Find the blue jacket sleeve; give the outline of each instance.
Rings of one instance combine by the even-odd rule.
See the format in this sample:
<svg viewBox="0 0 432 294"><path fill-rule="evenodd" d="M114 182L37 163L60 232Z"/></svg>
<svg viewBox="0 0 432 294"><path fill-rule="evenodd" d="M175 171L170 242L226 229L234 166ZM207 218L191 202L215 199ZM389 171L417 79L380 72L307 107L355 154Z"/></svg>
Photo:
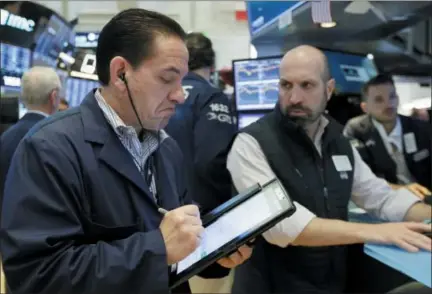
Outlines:
<svg viewBox="0 0 432 294"><path fill-rule="evenodd" d="M226 159L229 145L235 135L236 129L230 109L229 101L225 94L221 92L216 92L200 107L194 127L194 164L197 175L204 184L210 186L216 195L208 195L208 197L214 197L218 199L217 204L215 201L213 207L208 207L208 210L215 208L215 205L221 204L231 198L231 180L230 175L226 167Z"/></svg>
<svg viewBox="0 0 432 294"><path fill-rule="evenodd" d="M84 236L79 200L82 187L79 169L75 160L61 148L50 141L28 137L21 142L12 161L10 172L6 180L1 226L0 247L6 278L12 293L74 294L79 293L168 293L168 271L165 248L162 236L159 230L135 233L127 238L110 242L85 243L76 241Z"/></svg>

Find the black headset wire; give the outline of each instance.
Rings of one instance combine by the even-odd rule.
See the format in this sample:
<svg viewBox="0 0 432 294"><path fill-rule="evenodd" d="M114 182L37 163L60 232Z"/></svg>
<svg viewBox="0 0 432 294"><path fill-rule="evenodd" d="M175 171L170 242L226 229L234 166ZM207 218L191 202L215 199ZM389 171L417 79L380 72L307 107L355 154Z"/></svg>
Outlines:
<svg viewBox="0 0 432 294"><path fill-rule="evenodd" d="M159 198L156 194L160 194L160 185L157 185L158 181L156 173L158 160L157 159L161 143L160 136L160 129L157 132L157 139L158 143L157 148L154 155L150 155L150 147L146 144L147 151L149 155L148 160L149 160L148 165L154 179L156 188L156 191L151 191L158 205L159 205ZM140 132L138 134L139 141L142 143L144 141L145 129L139 116L129 88L128 83L126 77L123 72L119 77L124 82L132 108L139 123L141 128ZM150 179L150 183L147 183L150 189L151 187L151 177ZM144 179L147 179L146 174ZM145 169L144 165L142 168ZM144 170L144 175L146 172Z"/></svg>

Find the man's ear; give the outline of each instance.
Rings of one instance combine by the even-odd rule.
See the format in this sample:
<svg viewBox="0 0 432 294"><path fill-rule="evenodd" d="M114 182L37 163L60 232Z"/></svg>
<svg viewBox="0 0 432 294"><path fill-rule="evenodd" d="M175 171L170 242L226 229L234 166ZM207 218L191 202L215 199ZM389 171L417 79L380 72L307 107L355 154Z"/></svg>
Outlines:
<svg viewBox="0 0 432 294"><path fill-rule="evenodd" d="M126 61L123 57L117 56L111 60L110 65L110 83L115 86L115 87L121 91L125 90L125 83L123 79L120 77L124 76L126 69L127 63Z"/></svg>
<svg viewBox="0 0 432 294"><path fill-rule="evenodd" d="M360 103L360 106L363 112L365 113L369 112L367 110L367 106L366 101L365 103L364 101Z"/></svg>
<svg viewBox="0 0 432 294"><path fill-rule="evenodd" d="M59 94L59 90L58 89L53 89L49 95L49 99L51 106L53 109L53 111L57 111L59 106L60 99L58 98Z"/></svg>
<svg viewBox="0 0 432 294"><path fill-rule="evenodd" d="M326 85L327 99L328 100L330 99L335 90L335 81L333 78L329 80Z"/></svg>

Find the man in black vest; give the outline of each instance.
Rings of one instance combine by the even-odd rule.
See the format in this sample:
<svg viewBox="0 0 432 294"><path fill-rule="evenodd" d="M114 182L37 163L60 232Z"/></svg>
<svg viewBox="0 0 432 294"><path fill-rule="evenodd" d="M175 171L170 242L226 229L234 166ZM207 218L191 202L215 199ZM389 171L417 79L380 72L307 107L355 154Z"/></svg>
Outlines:
<svg viewBox="0 0 432 294"><path fill-rule="evenodd" d="M365 162L377 176L383 178L396 189L405 187L422 199L430 194L432 184L431 173L431 128L429 123L409 117L398 115L397 111L399 104L399 100L392 77L386 75L378 75L366 83L363 89L363 99L361 106L366 114L352 119L347 124L343 133L350 138Z"/></svg>
<svg viewBox="0 0 432 294"><path fill-rule="evenodd" d="M324 114L327 102L334 88L335 81L330 77L327 61L322 52L310 46L300 46L287 53L281 61L279 102L274 111L241 131L234 141L227 160L227 165L237 190L242 190L258 182L263 183L275 177L279 179L296 204L297 210L290 218L285 219L258 239L250 260L236 269L233 293L335 293L343 291L344 283L346 244L373 243L395 244L407 250L415 251L421 248L431 250L431 239L418 232L431 231L431 226L421 223L400 221L420 221L431 218L431 209L406 189L394 190L383 180L376 177L342 133L342 126ZM354 202L372 214L386 220L401 223L367 224L347 222L348 206L351 195Z"/></svg>

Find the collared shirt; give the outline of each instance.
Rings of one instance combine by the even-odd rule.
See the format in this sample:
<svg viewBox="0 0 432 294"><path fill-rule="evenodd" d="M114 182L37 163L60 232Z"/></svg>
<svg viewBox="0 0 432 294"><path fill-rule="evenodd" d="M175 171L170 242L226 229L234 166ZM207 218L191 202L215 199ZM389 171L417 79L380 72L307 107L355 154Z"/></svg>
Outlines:
<svg viewBox="0 0 432 294"><path fill-rule="evenodd" d="M405 185L416 181L408 168L404 155L403 138L403 131L401 122L399 117L397 117L396 124L392 131L388 135L383 125L374 119L372 119L372 123L377 130L386 148L388 153L392 158L396 164L397 168L397 176L398 180L397 184Z"/></svg>
<svg viewBox="0 0 432 294"><path fill-rule="evenodd" d="M402 126L400 120L400 118L398 117L394 128L388 135L383 125L374 119L372 119L372 123L379 133L382 140L389 154L393 154L393 149L392 144L397 148L399 152L403 153L403 143L402 139L403 133Z"/></svg>
<svg viewBox="0 0 432 294"><path fill-rule="evenodd" d="M127 126L119 116L105 100L98 89L95 93L95 98L105 117L117 135L123 145L131 155L135 164L144 177L146 172L150 173L151 179L149 185L150 190L155 197L156 193L156 183L155 176L150 168L146 171L145 165L150 156L157 150L160 143L169 136L161 129L159 139L156 133L148 132L145 134L143 142L140 142L136 130L131 126Z"/></svg>
<svg viewBox="0 0 432 294"><path fill-rule="evenodd" d="M370 169L364 162L357 150L353 146L354 164L354 171L352 193L352 200L356 205L379 218L390 221L402 221L410 207L420 201L417 197L411 193L406 189L392 190L390 186L383 180L375 176ZM227 167L230 172L234 185L239 192L258 183L263 184L276 177L269 164L257 140L250 135L245 133L240 133L236 138L230 151L227 160ZM277 245L281 247L285 247L292 243L316 215L300 204L295 202L297 210L290 218L285 219L263 234L264 238L270 243ZM321 139L328 122L322 119L321 123L314 139L314 144L318 151L321 152Z"/></svg>

